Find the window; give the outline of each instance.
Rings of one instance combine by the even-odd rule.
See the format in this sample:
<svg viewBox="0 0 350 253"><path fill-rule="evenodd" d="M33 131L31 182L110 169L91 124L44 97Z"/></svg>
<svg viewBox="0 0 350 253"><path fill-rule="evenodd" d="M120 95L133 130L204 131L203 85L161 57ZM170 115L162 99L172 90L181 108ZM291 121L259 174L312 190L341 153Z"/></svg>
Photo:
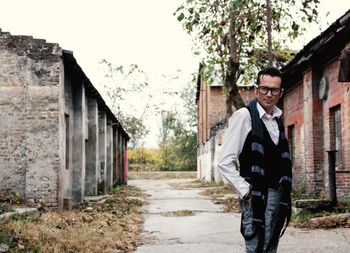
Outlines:
<svg viewBox="0 0 350 253"><path fill-rule="evenodd" d="M335 112L334 120L335 128L335 149L337 150L336 157L336 162L341 162L342 160L342 148L341 123L341 113L340 106Z"/></svg>
<svg viewBox="0 0 350 253"><path fill-rule="evenodd" d="M340 165L338 164L342 162L342 145L341 116L341 109L340 105L330 109L330 136L331 140L330 141L331 145L331 149L336 150L336 165Z"/></svg>

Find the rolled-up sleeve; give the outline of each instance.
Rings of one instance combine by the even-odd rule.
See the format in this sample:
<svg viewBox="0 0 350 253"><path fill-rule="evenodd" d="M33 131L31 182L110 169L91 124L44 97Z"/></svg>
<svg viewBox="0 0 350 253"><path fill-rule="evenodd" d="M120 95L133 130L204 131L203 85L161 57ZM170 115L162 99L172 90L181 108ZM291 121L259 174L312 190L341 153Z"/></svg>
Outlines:
<svg viewBox="0 0 350 253"><path fill-rule="evenodd" d="M251 130L251 120L249 112L245 107L235 112L231 117L230 116L228 127L226 131L226 136L224 140L220 155L219 154L218 160L217 167L219 171L223 176L234 188L240 199L250 190L250 186L243 177L241 177L239 172L236 167L234 162L237 161L239 156L242 151L246 138L248 134Z"/></svg>

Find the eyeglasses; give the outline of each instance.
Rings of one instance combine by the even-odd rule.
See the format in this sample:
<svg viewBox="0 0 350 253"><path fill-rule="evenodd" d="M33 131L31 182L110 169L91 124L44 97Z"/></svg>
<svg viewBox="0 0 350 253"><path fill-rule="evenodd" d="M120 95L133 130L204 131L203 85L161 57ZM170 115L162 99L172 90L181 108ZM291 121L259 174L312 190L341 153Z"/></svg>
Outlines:
<svg viewBox="0 0 350 253"><path fill-rule="evenodd" d="M280 95L281 91L281 89L279 88L269 88L265 86L259 86L257 87L258 89L261 94L265 95L270 91L272 92L270 93L274 96L276 96Z"/></svg>

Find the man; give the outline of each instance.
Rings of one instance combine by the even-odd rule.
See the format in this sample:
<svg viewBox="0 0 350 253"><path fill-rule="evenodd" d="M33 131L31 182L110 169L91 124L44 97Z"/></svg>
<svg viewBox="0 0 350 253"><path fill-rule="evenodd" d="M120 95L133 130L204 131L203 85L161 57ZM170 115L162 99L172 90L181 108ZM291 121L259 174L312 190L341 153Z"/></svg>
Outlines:
<svg viewBox="0 0 350 253"><path fill-rule="evenodd" d="M238 195L242 214L241 232L245 240L246 252L276 252L282 228L286 219L288 224L290 218L291 204L290 197L292 178L291 161L288 149L288 145L281 118L282 112L276 105L283 93L281 72L277 68L267 67L259 72L254 90L256 97L249 102L248 106L240 109L231 116L220 156L218 160L218 169L226 180L234 187ZM237 166L237 159L239 163L239 172Z"/></svg>

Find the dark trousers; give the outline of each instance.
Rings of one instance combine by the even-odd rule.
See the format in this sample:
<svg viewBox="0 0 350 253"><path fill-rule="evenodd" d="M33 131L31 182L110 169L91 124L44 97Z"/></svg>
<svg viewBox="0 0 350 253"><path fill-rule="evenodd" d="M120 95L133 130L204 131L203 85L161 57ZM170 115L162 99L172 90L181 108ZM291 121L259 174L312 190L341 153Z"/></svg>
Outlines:
<svg viewBox="0 0 350 253"><path fill-rule="evenodd" d="M266 251L267 246L270 241L272 235L275 231L276 223L278 218L279 207L280 197L280 192L274 189L270 188L268 190L267 203L265 211L265 231L257 231L254 237L250 240L245 240L246 250L247 253L273 253L277 252L278 240ZM253 217L253 212L251 206L250 200L245 200L241 199L243 200L239 200L242 216L241 231L246 235L253 234L254 232L252 219ZM276 231L276 232L280 233L280 231Z"/></svg>

